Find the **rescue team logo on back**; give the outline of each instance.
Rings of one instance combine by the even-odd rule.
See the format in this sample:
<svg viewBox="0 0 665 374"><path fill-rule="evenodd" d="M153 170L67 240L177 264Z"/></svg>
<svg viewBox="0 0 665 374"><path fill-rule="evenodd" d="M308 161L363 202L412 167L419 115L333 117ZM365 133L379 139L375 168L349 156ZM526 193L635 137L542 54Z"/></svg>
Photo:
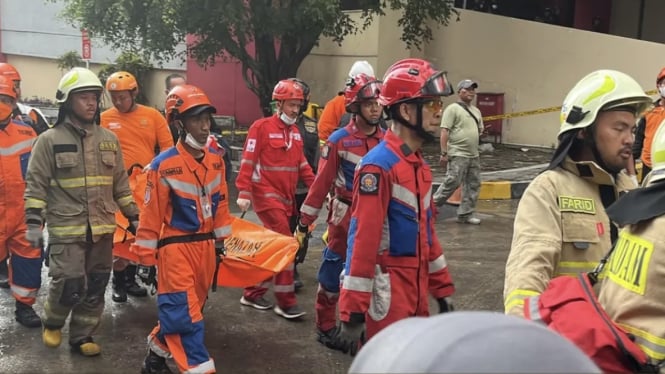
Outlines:
<svg viewBox="0 0 665 374"><path fill-rule="evenodd" d="M360 173L359 178L360 188L360 194L373 195L378 195L378 185L380 177L379 173Z"/></svg>
<svg viewBox="0 0 665 374"><path fill-rule="evenodd" d="M654 249L653 243L637 236L631 234L624 230L621 233L608 263L604 270L611 281L628 290L639 294L644 295L646 288L646 284L651 256Z"/></svg>
<svg viewBox="0 0 665 374"><path fill-rule="evenodd" d="M247 144L246 149L248 152L253 152L255 151L256 143L256 139L251 138L247 140Z"/></svg>
<svg viewBox="0 0 665 374"><path fill-rule="evenodd" d="M563 196L559 196L558 199L560 212L570 212L592 214L596 214L595 203L593 199L576 197Z"/></svg>

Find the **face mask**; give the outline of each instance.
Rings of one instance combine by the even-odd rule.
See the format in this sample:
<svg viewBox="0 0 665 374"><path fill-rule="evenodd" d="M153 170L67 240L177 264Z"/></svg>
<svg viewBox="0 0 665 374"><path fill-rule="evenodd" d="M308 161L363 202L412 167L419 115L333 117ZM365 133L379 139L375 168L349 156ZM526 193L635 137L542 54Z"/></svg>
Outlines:
<svg viewBox="0 0 665 374"><path fill-rule="evenodd" d="M283 112L280 114L280 118L284 123L288 125L292 125L296 123L297 118L292 118L288 116Z"/></svg>
<svg viewBox="0 0 665 374"><path fill-rule="evenodd" d="M660 94L661 97L665 98L665 86L658 86L658 90Z"/></svg>
<svg viewBox="0 0 665 374"><path fill-rule="evenodd" d="M185 138L185 143L187 144L193 148L198 150L202 150L204 149L206 144L204 143L200 143L189 133L188 133Z"/></svg>

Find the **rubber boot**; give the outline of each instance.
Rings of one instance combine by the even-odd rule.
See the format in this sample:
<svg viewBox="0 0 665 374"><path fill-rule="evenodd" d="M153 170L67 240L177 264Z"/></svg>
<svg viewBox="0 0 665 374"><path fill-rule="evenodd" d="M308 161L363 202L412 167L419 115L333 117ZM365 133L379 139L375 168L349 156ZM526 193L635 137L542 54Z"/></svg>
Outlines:
<svg viewBox="0 0 665 374"><path fill-rule="evenodd" d="M173 373L167 365L166 363L166 359L158 355L151 350L150 350L145 358L141 371L142 374L168 374Z"/></svg>
<svg viewBox="0 0 665 374"><path fill-rule="evenodd" d="M44 328L43 333L43 342L47 347L52 348L56 348L60 346L62 339L61 329L52 329Z"/></svg>
<svg viewBox="0 0 665 374"><path fill-rule="evenodd" d="M41 327L41 320L31 305L25 304L17 300L16 303L15 318L17 322L26 327L30 328L34 328Z"/></svg>
<svg viewBox="0 0 665 374"><path fill-rule="evenodd" d="M3 259L5 260L0 261L0 288L4 288L6 289L10 287L9 283L8 272L7 258Z"/></svg>
<svg viewBox="0 0 665 374"><path fill-rule="evenodd" d="M70 345L73 352L79 353L84 356L89 357L98 356L101 352L101 348L99 344L95 343L91 337L88 337L76 343Z"/></svg>
<svg viewBox="0 0 665 374"><path fill-rule="evenodd" d="M112 278L113 287L112 300L115 302L127 302L127 293L126 286L125 271L115 271L114 269L113 274L113 280Z"/></svg>
<svg viewBox="0 0 665 374"><path fill-rule="evenodd" d="M134 297L147 297L147 290L139 285L136 281L136 271L137 267L134 265L130 265L126 267L124 272L125 280L125 285L126 293Z"/></svg>

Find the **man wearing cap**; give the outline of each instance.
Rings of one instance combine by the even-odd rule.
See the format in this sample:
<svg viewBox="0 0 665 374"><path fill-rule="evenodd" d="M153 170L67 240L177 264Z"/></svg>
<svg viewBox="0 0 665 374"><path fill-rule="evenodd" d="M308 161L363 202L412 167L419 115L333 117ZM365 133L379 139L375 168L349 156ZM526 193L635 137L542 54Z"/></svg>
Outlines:
<svg viewBox="0 0 665 374"><path fill-rule="evenodd" d="M459 97L459 101L447 107L442 115L440 141L441 149L440 164L443 168L447 168L447 173L433 197L436 205L440 206L445 203L455 190L462 184L462 200L457 212L457 223L480 224L480 219L473 216L479 193L480 183L479 137L484 129L481 111L471 103L475 97L475 91L479 84L466 78L457 84L457 90Z"/></svg>

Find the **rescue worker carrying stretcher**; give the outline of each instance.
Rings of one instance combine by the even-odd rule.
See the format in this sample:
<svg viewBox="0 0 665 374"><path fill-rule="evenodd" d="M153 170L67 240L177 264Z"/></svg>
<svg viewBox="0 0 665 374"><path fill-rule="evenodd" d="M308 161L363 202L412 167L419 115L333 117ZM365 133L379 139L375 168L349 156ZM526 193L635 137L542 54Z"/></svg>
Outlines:
<svg viewBox="0 0 665 374"><path fill-rule="evenodd" d="M27 171L25 199L27 239L34 248L43 245L43 224L47 224L48 232L50 289L44 306L43 341L47 347L56 348L62 343L61 331L70 313L69 342L73 350L87 356L97 356L102 350L92 337L99 325L104 307L104 295L112 267L112 244L115 227L115 211L119 208L135 228L138 223L138 210L130 190L117 136L99 126L99 104L103 87L97 76L89 69L75 68L64 75L58 85L56 100L60 105L57 122L54 127L39 136L33 148Z"/></svg>
<svg viewBox="0 0 665 374"><path fill-rule="evenodd" d="M157 299L159 322L148 337L149 350L142 367L142 373L159 373L170 372L164 360L172 357L181 372L215 373L215 365L204 344L204 324L202 311L220 259L224 254L224 239L230 235L232 219L228 206L228 191L225 179L223 155L206 145L210 132L212 115L216 111L203 91L193 85L181 85L174 87L167 97L165 107L168 121L180 127L180 137L176 146L164 151L151 162L148 172L144 204L133 250L138 254L141 265L157 266L158 295Z"/></svg>
<svg viewBox="0 0 665 374"><path fill-rule="evenodd" d="M28 125L12 118L12 110L17 98L12 81L0 75L0 172L0 214L3 218L0 239L0 259L5 259L9 254L9 282L12 294L16 301L15 319L21 324L27 327L41 327L41 320L33 308L41 282L42 246L34 246L26 240L25 235L27 230L23 197L27 167L33 144L37 136L33 129Z"/></svg>
<svg viewBox="0 0 665 374"><path fill-rule="evenodd" d="M236 185L239 192L237 203L242 211L247 211L252 203L258 217L266 228L281 234L291 236L289 220L292 215L296 214L294 200L297 184L300 179L309 188L313 182L314 174L303 153L303 138L295 125L305 97L303 87L296 81L287 79L278 82L273 91L272 99L277 101L278 112L270 117L259 119L253 123L249 129L243 151L240 169L236 181ZM307 313L297 305L294 285L293 264L274 276L274 291L277 303L273 309L276 314L290 320L301 317ZM267 310L274 306L264 298L270 280L259 285L245 289L240 303L260 310Z"/></svg>
<svg viewBox="0 0 665 374"><path fill-rule="evenodd" d="M354 178L352 209L348 238L348 248L339 305L341 328L337 337L344 352L355 353L366 326L365 337L370 339L385 327L399 320L414 316L429 316L428 290L437 301L441 313L451 311L453 307L450 298L455 289L434 226L434 208L432 196L432 173L420 150L424 142L433 140L441 119L442 96L449 96L453 92L444 72L436 70L429 62L419 59L406 59L397 62L387 70L379 97L379 102L393 121L391 130L387 132L382 142L367 153L360 161Z"/></svg>
<svg viewBox="0 0 665 374"><path fill-rule="evenodd" d="M155 109L137 103L136 98L139 92L138 83L133 75L123 70L110 75L106 82L106 89L111 97L113 107L101 113L101 126L113 132L117 136L121 146L125 168L131 176L132 167L138 167L142 169L149 164L159 151L163 151L173 146L173 142L169 128L164 117L160 112ZM117 302L126 302L128 294L135 297L147 297L147 290L136 283L136 266L129 263L127 259L114 256L113 275L112 279L113 287L112 301ZM121 231L123 235L127 235L125 227L118 226L115 231ZM121 243L116 245L129 245L129 243Z"/></svg>
<svg viewBox="0 0 665 374"><path fill-rule="evenodd" d="M624 171L631 159L636 120L652 102L634 79L623 73L611 70L598 70L582 78L568 94L563 103L560 119L559 143L548 169L530 183L520 201L516 214L511 249L507 262L504 289L505 313L523 317L524 299L542 293L551 279L562 275L575 276L580 273L592 271L617 238L618 229L610 220L605 211L622 193L637 186Z"/></svg>
<svg viewBox="0 0 665 374"><path fill-rule="evenodd" d="M381 82L365 74L359 74L349 79L345 90L346 110L353 115L350 123L343 128L335 131L328 139L322 149L318 173L300 210L301 216L295 236L301 244L305 240L309 226L317 219L332 184L334 191L334 196L328 207L328 243L323 252L323 258L318 274L319 285L315 305L316 313L317 341L331 348L336 347L334 338L337 334L337 321L336 314L340 288L339 276L343 269L347 250L347 237L351 213L351 205L353 193L353 178L356 165L365 154L382 140L385 132L378 126L381 116L382 108L377 101L381 86Z"/></svg>

